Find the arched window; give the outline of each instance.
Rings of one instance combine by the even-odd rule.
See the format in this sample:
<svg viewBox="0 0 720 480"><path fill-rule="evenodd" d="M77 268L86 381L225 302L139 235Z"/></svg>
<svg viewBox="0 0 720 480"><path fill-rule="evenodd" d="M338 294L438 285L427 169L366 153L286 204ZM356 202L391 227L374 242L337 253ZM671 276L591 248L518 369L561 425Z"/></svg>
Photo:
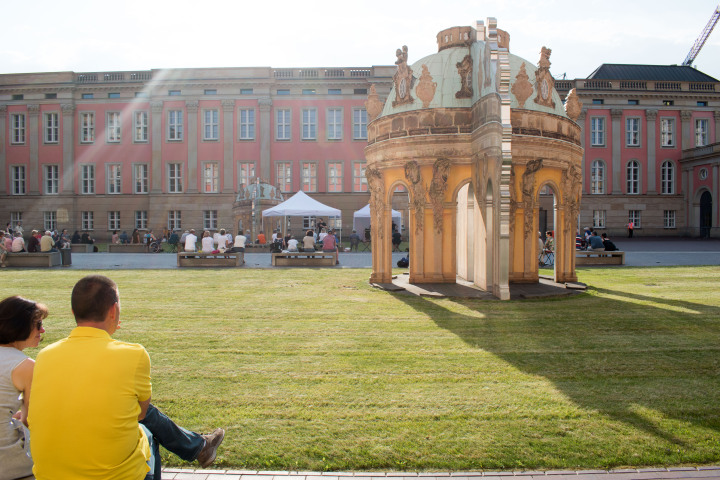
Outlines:
<svg viewBox="0 0 720 480"><path fill-rule="evenodd" d="M675 178L674 166L673 162L669 161L664 161L661 166L661 194L674 194L675 192L674 186Z"/></svg>
<svg viewBox="0 0 720 480"><path fill-rule="evenodd" d="M605 163L601 160L596 160L592 162L591 169L591 179L590 194L605 194Z"/></svg>
<svg viewBox="0 0 720 480"><path fill-rule="evenodd" d="M627 182L627 194L640 194L640 164L635 160L633 160L628 163L627 168L627 174L626 178Z"/></svg>

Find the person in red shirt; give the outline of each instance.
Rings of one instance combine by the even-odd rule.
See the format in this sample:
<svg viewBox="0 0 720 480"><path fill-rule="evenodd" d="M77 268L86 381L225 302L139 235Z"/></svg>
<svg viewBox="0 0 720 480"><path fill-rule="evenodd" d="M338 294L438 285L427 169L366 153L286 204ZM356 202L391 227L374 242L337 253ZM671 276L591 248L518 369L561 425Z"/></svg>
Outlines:
<svg viewBox="0 0 720 480"><path fill-rule="evenodd" d="M258 233L257 242L260 244L266 244L266 238L262 230L261 230L259 234Z"/></svg>

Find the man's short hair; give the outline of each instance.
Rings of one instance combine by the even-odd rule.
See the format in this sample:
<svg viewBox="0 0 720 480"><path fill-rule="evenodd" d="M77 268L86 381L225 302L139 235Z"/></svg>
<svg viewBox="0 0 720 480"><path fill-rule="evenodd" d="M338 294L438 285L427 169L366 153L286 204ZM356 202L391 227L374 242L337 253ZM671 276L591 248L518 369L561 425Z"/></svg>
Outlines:
<svg viewBox="0 0 720 480"><path fill-rule="evenodd" d="M119 300L118 296L116 283L109 278L101 275L91 275L83 278L76 283L73 289L71 297L71 305L76 321L85 321L102 322L109 309Z"/></svg>

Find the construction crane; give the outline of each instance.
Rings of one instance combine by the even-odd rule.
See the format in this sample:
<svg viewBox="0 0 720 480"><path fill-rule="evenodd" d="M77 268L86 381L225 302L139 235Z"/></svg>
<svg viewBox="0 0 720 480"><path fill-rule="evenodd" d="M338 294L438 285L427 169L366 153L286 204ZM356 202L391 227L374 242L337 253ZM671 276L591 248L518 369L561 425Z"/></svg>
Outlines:
<svg viewBox="0 0 720 480"><path fill-rule="evenodd" d="M718 5L710 19L701 34L697 39L682 64L684 66L691 66L697 56L720 18L720 5Z"/></svg>

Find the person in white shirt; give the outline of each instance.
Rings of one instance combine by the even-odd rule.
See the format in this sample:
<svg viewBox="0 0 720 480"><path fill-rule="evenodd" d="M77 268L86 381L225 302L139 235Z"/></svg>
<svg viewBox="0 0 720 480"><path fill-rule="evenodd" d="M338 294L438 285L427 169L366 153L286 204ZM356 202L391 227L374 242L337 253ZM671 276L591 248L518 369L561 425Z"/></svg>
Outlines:
<svg viewBox="0 0 720 480"><path fill-rule="evenodd" d="M16 228L14 235L12 243L12 252L15 253L24 252L26 251L25 247L25 243L23 238Z"/></svg>
<svg viewBox="0 0 720 480"><path fill-rule="evenodd" d="M214 245L214 241L209 231L206 230L203 235L202 242L202 252L207 253L212 253L214 249L215 251Z"/></svg>
<svg viewBox="0 0 720 480"><path fill-rule="evenodd" d="M235 238L234 242L233 247L230 252L244 252L245 250L245 246L247 239L247 237L243 235L243 231L241 230L240 230Z"/></svg>
<svg viewBox="0 0 720 480"><path fill-rule="evenodd" d="M197 251L197 237L195 234L195 230L192 228L185 238L185 243L184 245L185 251L192 252Z"/></svg>
<svg viewBox="0 0 720 480"><path fill-rule="evenodd" d="M227 248L228 238L224 229L221 229L216 241L218 250L223 250Z"/></svg>
<svg viewBox="0 0 720 480"><path fill-rule="evenodd" d="M293 237L292 237L287 241L288 247L288 251L291 252L298 252L298 240Z"/></svg>
<svg viewBox="0 0 720 480"><path fill-rule="evenodd" d="M214 232L216 233L212 234L212 237L214 245L218 245L220 236L220 233L218 232Z"/></svg>

